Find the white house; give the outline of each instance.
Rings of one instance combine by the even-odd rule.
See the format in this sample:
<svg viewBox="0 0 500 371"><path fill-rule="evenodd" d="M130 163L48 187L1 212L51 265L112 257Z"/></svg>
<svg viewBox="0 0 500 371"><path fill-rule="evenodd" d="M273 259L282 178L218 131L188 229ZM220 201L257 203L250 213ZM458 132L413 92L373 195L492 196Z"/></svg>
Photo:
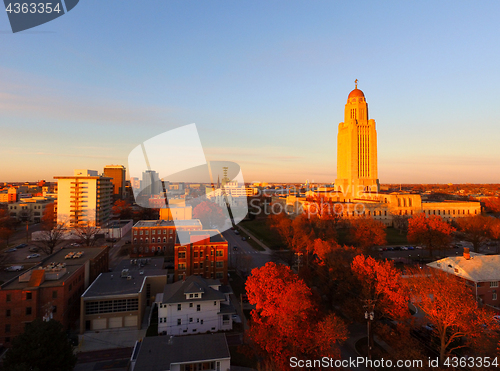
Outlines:
<svg viewBox="0 0 500 371"><path fill-rule="evenodd" d="M188 276L185 280L166 285L163 294L156 295L156 302L158 306L158 333L172 335L185 335L209 332L214 332L232 329L232 316L235 312L234 308L230 303L229 296L231 292L230 287L221 285L220 281L215 279L206 279L199 276Z"/></svg>

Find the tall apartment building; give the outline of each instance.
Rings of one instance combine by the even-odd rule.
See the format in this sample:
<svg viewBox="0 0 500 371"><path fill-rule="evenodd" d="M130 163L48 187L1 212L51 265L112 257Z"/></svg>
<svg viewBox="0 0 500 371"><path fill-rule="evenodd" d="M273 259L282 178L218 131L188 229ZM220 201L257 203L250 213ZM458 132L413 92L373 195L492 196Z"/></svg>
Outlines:
<svg viewBox="0 0 500 371"><path fill-rule="evenodd" d="M104 167L104 176L110 178L113 185L113 195L117 198L124 199L126 195L125 190L125 180L126 168L122 165L108 165Z"/></svg>
<svg viewBox="0 0 500 371"><path fill-rule="evenodd" d="M111 217L113 184L111 182L111 178L98 175L97 171L91 170L74 170L74 176L60 176L54 177L57 181L57 199L56 206L58 223L68 223L69 227L82 223L95 223L96 226L105 226Z"/></svg>

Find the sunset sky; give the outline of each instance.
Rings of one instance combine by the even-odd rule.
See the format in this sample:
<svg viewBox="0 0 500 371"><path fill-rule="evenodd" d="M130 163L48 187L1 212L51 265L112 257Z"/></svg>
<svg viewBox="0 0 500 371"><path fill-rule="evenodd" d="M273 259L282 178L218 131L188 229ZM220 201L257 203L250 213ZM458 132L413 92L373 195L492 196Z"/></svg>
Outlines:
<svg viewBox="0 0 500 371"><path fill-rule="evenodd" d="M72 174L75 167L102 171L105 164L127 164L128 153L143 141L176 127L196 123L207 160L225 160L239 163L246 181L289 182L334 182L336 175L337 127L343 119L344 106L356 78L367 99L370 117L376 120L378 136L378 166L380 183L500 183L500 51L499 2L422 1L346 2L325 1L187 0L171 1L83 0L69 13L51 22L13 35L5 12L0 12L0 181L32 181Z"/></svg>

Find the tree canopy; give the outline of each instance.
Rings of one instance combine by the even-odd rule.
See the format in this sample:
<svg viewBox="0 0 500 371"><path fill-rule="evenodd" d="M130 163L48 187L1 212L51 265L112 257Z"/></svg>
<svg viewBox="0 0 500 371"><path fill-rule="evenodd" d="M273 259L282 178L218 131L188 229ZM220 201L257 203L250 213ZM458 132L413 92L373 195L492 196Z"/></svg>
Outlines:
<svg viewBox="0 0 500 371"><path fill-rule="evenodd" d="M65 332L61 323L55 320L45 321L36 318L34 321L26 325L25 331L13 339L11 348L7 351L4 362L4 369L9 370L54 371L68 371L72 370L76 364L76 357L73 353L73 348Z"/></svg>
<svg viewBox="0 0 500 371"><path fill-rule="evenodd" d="M290 356L329 356L336 358L340 356L338 345L347 338L347 330L345 324L333 314L321 315L318 310L311 291L304 282L286 266L269 262L264 267L252 269L252 275L247 279L246 288L250 303L256 305L256 309L252 311L252 319L249 336L272 361L279 369L288 370L288 361Z"/></svg>
<svg viewBox="0 0 500 371"><path fill-rule="evenodd" d="M456 230L441 217L437 215L431 215L427 217L424 213L419 213L410 218L408 222L408 236L407 234L408 241L415 243L423 244L429 251L431 258L434 250L448 247L452 240L452 233Z"/></svg>

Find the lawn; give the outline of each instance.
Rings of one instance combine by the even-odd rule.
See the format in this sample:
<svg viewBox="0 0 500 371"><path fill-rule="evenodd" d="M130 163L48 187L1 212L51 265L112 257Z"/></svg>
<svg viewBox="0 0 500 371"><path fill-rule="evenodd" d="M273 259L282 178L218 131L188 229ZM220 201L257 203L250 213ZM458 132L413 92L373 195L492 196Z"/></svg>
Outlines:
<svg viewBox="0 0 500 371"><path fill-rule="evenodd" d="M385 229L387 242L388 245L408 245L408 241L405 233L401 234L397 229L390 227L389 227Z"/></svg>
<svg viewBox="0 0 500 371"><path fill-rule="evenodd" d="M242 227L247 229L256 237L265 244L265 245L274 250L279 250L285 247L278 233L270 229L267 218L255 218L257 219L242 222L241 225Z"/></svg>

